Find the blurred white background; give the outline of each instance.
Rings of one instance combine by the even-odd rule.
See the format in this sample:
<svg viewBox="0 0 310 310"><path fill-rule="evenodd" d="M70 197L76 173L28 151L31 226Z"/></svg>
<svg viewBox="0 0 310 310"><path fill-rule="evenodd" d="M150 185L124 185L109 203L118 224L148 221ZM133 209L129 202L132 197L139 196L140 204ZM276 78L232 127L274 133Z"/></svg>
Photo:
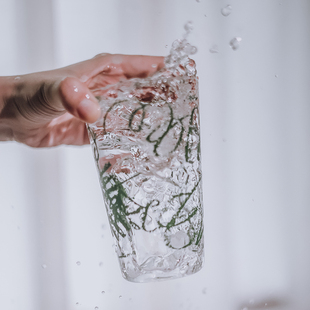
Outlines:
<svg viewBox="0 0 310 310"><path fill-rule="evenodd" d="M183 34L183 26L188 19L194 22L194 31L188 40L199 48L194 58L197 62L200 84L205 220L205 265L202 271L187 278L159 283L135 284L125 281L121 276L108 225L96 171L90 147L60 147L52 149L34 149L13 143L0 143L0 308L8 310L90 310L94 309L159 310L257 310L261 309L310 310L310 35L310 0L304 0L125 0L0 0L0 75L12 75L52 69L90 58L101 52L137 54L167 55L172 42ZM235 37L242 38L239 49L233 50L228 44ZM220 10L230 4L232 8L230 16L223 16Z"/></svg>

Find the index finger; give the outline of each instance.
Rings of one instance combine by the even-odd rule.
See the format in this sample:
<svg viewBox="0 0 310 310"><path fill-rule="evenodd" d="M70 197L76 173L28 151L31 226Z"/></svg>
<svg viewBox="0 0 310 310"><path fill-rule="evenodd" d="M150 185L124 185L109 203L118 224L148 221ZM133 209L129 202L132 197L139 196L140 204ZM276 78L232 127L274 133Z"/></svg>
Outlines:
<svg viewBox="0 0 310 310"><path fill-rule="evenodd" d="M143 78L149 76L153 74L157 71L164 67L164 57L153 56L131 55L115 55L121 57L121 65L124 75L128 78L132 78L136 77Z"/></svg>
<svg viewBox="0 0 310 310"><path fill-rule="evenodd" d="M82 82L86 82L87 80L100 74L104 74L108 76L115 76L128 78L139 77L145 77L149 76L153 74L157 71L164 67L164 57L160 56L129 55L115 54L99 54L93 58L68 67L66 69L70 70L74 76L78 77Z"/></svg>

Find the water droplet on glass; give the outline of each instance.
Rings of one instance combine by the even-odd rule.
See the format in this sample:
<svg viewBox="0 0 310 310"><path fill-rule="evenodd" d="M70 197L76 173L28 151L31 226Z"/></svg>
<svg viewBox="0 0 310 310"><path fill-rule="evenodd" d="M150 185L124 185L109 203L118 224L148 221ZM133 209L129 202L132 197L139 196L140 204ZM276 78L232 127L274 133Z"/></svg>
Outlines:
<svg viewBox="0 0 310 310"><path fill-rule="evenodd" d="M218 53L219 51L218 50L218 46L216 45L214 45L209 49L210 53Z"/></svg>
<svg viewBox="0 0 310 310"><path fill-rule="evenodd" d="M221 14L226 17L227 16L229 16L230 15L232 11L232 7L231 5L227 5L227 6L221 9Z"/></svg>
<svg viewBox="0 0 310 310"><path fill-rule="evenodd" d="M82 262L78 261L77 260L76 265L80 266L82 264L80 263Z"/></svg>
<svg viewBox="0 0 310 310"><path fill-rule="evenodd" d="M41 266L44 270L45 268L46 270L47 266L46 264L42 264Z"/></svg>
<svg viewBox="0 0 310 310"><path fill-rule="evenodd" d="M75 85L74 88L74 92L78 92L78 89Z"/></svg>
<svg viewBox="0 0 310 310"><path fill-rule="evenodd" d="M240 37L236 37L232 39L229 43L230 46L233 50L237 50L239 48L240 44L240 43L242 40L242 38Z"/></svg>

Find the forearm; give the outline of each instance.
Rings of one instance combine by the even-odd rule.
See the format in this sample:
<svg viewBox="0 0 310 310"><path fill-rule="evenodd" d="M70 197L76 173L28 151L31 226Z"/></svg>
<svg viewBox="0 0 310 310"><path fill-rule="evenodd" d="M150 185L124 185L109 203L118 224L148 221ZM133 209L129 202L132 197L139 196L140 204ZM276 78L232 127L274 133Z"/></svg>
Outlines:
<svg viewBox="0 0 310 310"><path fill-rule="evenodd" d="M5 107L7 103L13 95L16 82L17 81L14 76L12 77L0 77L0 141L8 141L13 140L13 133L12 128L10 124L10 121L5 112Z"/></svg>

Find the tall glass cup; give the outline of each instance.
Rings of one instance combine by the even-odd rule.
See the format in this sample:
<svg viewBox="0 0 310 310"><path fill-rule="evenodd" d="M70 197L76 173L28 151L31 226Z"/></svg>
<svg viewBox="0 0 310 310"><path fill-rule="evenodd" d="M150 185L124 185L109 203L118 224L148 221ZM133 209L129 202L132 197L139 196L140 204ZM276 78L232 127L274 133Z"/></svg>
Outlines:
<svg viewBox="0 0 310 310"><path fill-rule="evenodd" d="M198 98L198 78L194 76L167 76L163 73L155 78L132 79L101 89L96 92L100 101L102 116L97 122L87 126L93 150L112 233L116 242L116 251L119 259L121 271L125 279L135 282L146 282L179 277L192 274L200 270L203 263L203 219L199 113Z"/></svg>

